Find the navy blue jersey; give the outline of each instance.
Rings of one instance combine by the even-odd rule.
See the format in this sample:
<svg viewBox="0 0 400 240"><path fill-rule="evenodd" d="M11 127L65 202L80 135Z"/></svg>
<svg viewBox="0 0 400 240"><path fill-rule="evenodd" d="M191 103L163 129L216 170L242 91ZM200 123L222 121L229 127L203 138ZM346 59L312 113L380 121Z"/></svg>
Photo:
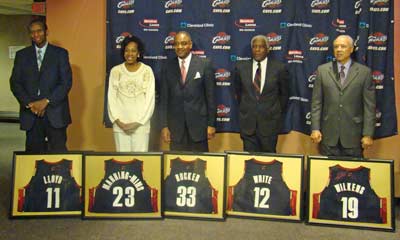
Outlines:
<svg viewBox="0 0 400 240"><path fill-rule="evenodd" d="M206 168L206 161L199 159L191 161L187 161L177 158L170 161L170 173L166 178L164 183L165 209L167 211L198 213L217 213L217 191L212 186L205 174Z"/></svg>
<svg viewBox="0 0 400 240"><path fill-rule="evenodd" d="M81 211L81 200L80 195L81 187L76 182L74 178L71 174L72 165L72 161L63 159L63 160L56 162L48 162L44 160L36 160L36 170L35 174L31 179L27 186L24 187L24 194L22 207L22 211L27 212L43 212L66 211Z"/></svg>
<svg viewBox="0 0 400 240"><path fill-rule="evenodd" d="M231 209L235 211L264 214L285 215L295 215L295 206L293 206L294 210L293 211L291 203L295 203L296 199L296 195L289 189L282 177L282 163L276 160L269 162L258 161L254 159L250 159L245 161L244 175L236 185L230 187L229 192L232 203L228 203L228 209Z"/></svg>
<svg viewBox="0 0 400 240"><path fill-rule="evenodd" d="M339 165L336 165L329 168L330 174L329 183L320 194L314 194L314 215L320 219L324 219L344 221L361 222L382 223L383 221L381 214L381 200L370 186L370 169L362 166L354 169L345 168Z"/></svg>
<svg viewBox="0 0 400 240"><path fill-rule="evenodd" d="M106 213L136 213L155 212L157 208L156 194L156 190L151 188L145 181L142 175L143 161L137 160L126 162L117 161L112 159L110 160L105 160L105 175L98 186L94 189L91 189L90 194L91 197L89 207L89 212Z"/></svg>

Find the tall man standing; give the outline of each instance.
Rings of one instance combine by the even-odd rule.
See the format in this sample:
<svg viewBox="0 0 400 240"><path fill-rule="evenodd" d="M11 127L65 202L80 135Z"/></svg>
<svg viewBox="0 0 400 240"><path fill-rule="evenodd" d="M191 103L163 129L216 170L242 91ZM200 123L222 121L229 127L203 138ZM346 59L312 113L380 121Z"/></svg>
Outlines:
<svg viewBox="0 0 400 240"><path fill-rule="evenodd" d="M375 125L375 89L372 79L371 70L367 67L356 62L351 59L351 54L353 51L353 39L347 35L340 35L333 41L333 50L336 61L327 63L318 67L317 76L314 85L311 112L312 129L311 138L314 143L320 143L320 151L322 155L362 157L362 148L367 148L373 144L373 137Z"/></svg>
<svg viewBox="0 0 400 240"><path fill-rule="evenodd" d="M18 101L20 105L20 123L21 129L26 131L26 152L66 151L66 128L71 122L68 99L68 94L72 85L72 75L67 50L53 45L47 42L47 26L42 20L34 20L29 24L28 28L33 44L17 52L10 81L11 90Z"/></svg>
<svg viewBox="0 0 400 240"><path fill-rule="evenodd" d="M242 62L238 62L235 68L235 78L234 83L239 105L240 134L243 141L245 151L254 152L266 152L275 153L278 135L281 129L284 114L288 100L288 82L289 74L283 63L272 59L267 58L269 50L269 43L267 37L263 35L257 35L251 39L252 60Z"/></svg>
<svg viewBox="0 0 400 240"><path fill-rule="evenodd" d="M199 58L191 53L192 45L192 40L189 33L183 31L177 33L174 39L174 46L177 57L167 62L163 67L161 77L161 123L162 129L161 136L164 141L170 143L170 150L204 152L208 152L208 139L214 138L215 132L215 128L216 108L214 98L214 90L215 82L213 70L209 60Z"/></svg>

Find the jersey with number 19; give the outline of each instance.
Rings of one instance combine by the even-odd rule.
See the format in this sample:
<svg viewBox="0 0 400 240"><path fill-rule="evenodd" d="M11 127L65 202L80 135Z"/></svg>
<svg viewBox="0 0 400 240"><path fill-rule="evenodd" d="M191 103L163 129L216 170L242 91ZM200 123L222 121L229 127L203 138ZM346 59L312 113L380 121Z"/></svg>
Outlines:
<svg viewBox="0 0 400 240"><path fill-rule="evenodd" d="M379 223L386 222L386 199L380 199L370 185L370 169L362 166L353 169L343 167L339 165L336 165L329 168L329 184L324 188L322 192L313 194L313 218L356 222L364 222Z"/></svg>

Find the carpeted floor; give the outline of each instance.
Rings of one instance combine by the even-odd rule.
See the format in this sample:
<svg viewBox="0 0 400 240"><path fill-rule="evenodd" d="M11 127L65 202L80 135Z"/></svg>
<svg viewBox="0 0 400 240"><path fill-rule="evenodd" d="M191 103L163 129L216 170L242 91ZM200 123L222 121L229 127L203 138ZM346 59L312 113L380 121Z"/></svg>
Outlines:
<svg viewBox="0 0 400 240"><path fill-rule="evenodd" d="M23 150L25 135L19 129L18 124L10 123L0 123L0 144L1 148L0 155L0 239L7 239L18 240L23 239L36 240L53 239L57 240L70 239L160 239L186 240L205 239L218 239L241 240L245 239L292 240L310 239L322 240L326 239L339 240L353 239L372 240L398 240L400 237L397 231L393 233L376 231L330 227L312 226L301 223L257 220L234 218L228 218L223 222L187 220L180 219L148 220L82 220L78 218L24 219L8 220L10 200L11 174L13 151ZM400 227L399 204L397 202L396 221L397 228Z"/></svg>

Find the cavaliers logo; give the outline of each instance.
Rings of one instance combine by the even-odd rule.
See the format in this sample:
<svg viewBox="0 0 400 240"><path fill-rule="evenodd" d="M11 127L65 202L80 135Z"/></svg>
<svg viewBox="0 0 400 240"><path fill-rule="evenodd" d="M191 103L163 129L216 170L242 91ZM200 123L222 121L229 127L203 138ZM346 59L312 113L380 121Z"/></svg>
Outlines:
<svg viewBox="0 0 400 240"><path fill-rule="evenodd" d="M273 9L280 8L282 5L282 0L264 0L262 4L262 8L266 8Z"/></svg>
<svg viewBox="0 0 400 240"><path fill-rule="evenodd" d="M124 32L122 33L117 37L115 41L116 43L116 47L117 49L121 48L121 44L126 37L130 37L133 35L128 32Z"/></svg>
<svg viewBox="0 0 400 240"><path fill-rule="evenodd" d="M217 116L220 117L226 117L230 112L230 107L228 107L222 104L219 104L217 107Z"/></svg>
<svg viewBox="0 0 400 240"><path fill-rule="evenodd" d="M269 32L266 36L268 40L270 46L275 46L280 44L282 39L282 36L277 34L278 33L272 32L270 34Z"/></svg>
<svg viewBox="0 0 400 240"><path fill-rule="evenodd" d="M215 73L215 77L217 80L218 81L225 81L230 78L231 74L230 72L225 69L221 68L219 69L217 69Z"/></svg>
<svg viewBox="0 0 400 240"><path fill-rule="evenodd" d="M230 5L230 0L212 0L212 7L217 8L217 7L220 8L228 8Z"/></svg>
<svg viewBox="0 0 400 240"><path fill-rule="evenodd" d="M374 32L376 33L372 33L368 38L368 43L371 44L377 45L379 46L386 45L387 37L386 35L380 32Z"/></svg>
<svg viewBox="0 0 400 240"><path fill-rule="evenodd" d="M126 10L132 8L134 4L135 0L124 0L119 2L118 1L117 8L120 9L124 9Z"/></svg>
<svg viewBox="0 0 400 240"><path fill-rule="evenodd" d="M229 43L229 42L231 38L232 37L224 32L218 32L220 33L216 33L218 34L213 38L212 43L215 44L225 45L225 44Z"/></svg>
<svg viewBox="0 0 400 240"><path fill-rule="evenodd" d="M327 45L329 40L329 36L328 36L323 33L317 33L314 37L310 39L309 44L313 46L313 45L316 46L325 46Z"/></svg>

